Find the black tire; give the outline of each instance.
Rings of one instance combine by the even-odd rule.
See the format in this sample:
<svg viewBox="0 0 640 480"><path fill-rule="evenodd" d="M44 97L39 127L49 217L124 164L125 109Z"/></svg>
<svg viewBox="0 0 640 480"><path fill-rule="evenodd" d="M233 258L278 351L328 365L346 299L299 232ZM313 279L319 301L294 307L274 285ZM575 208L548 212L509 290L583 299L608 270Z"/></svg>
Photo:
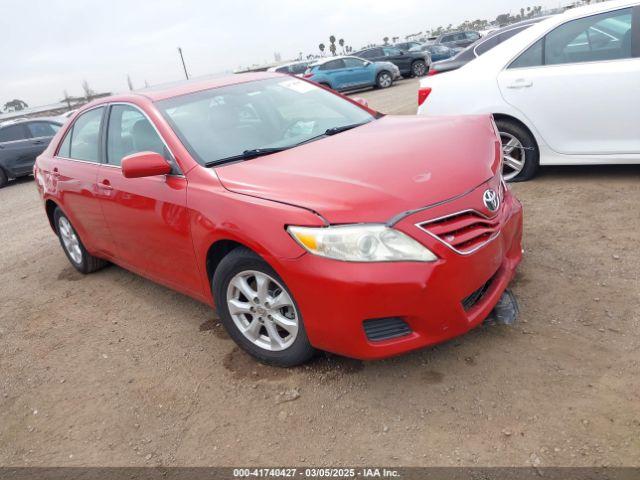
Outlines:
<svg viewBox="0 0 640 480"><path fill-rule="evenodd" d="M423 60L417 60L412 63L411 68L412 75L416 77L420 77L424 76L428 72L428 68L426 64Z"/></svg>
<svg viewBox="0 0 640 480"><path fill-rule="evenodd" d="M73 227L70 221L59 207L54 212L54 223L57 234L63 250L73 267L81 273L88 274L104 268L109 263L105 260L94 256L88 253L75 229ZM68 223L73 234L76 237L81 255L79 261L75 260L68 250L61 233L61 219L65 219Z"/></svg>
<svg viewBox="0 0 640 480"><path fill-rule="evenodd" d="M7 175L1 167L0 169L0 188L2 188L6 186L8 182L8 177Z"/></svg>
<svg viewBox="0 0 640 480"><path fill-rule="evenodd" d="M233 250L222 259L213 275L212 284L212 290L219 318L232 339L243 349L260 361L267 364L283 367L289 367L299 365L306 362L312 358L316 352L310 343L305 330L302 316L293 296L283 281L267 262L249 249L239 247ZM263 273L275 279L288 293L294 304L298 319L298 330L292 344L283 350L276 351L268 350L257 345L247 338L240 330L232 318L227 301L227 292L231 281L236 275L246 271L251 271ZM256 322L256 314L250 314L252 322Z"/></svg>
<svg viewBox="0 0 640 480"><path fill-rule="evenodd" d="M393 76L390 72L382 70L384 71L379 72L376 78L376 88L382 89L391 87L393 84Z"/></svg>
<svg viewBox="0 0 640 480"><path fill-rule="evenodd" d="M510 168L505 161L503 172L508 182L518 182L530 180L535 176L539 168L539 148L532 134L524 127L520 124L514 121L506 119L497 119L496 124L501 137L501 141L505 144L509 137L513 137L520 143L523 148L519 151L517 160L521 160L520 156L524 158L524 165L518 174L509 179L508 177L514 173L514 169Z"/></svg>

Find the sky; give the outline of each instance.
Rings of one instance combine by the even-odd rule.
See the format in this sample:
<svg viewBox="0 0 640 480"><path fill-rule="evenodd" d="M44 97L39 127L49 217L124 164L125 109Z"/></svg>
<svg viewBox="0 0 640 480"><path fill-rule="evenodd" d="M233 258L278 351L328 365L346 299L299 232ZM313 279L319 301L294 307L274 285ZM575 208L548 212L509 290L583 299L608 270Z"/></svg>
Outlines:
<svg viewBox="0 0 640 480"><path fill-rule="evenodd" d="M465 20L494 19L499 13L514 12L528 6L558 7L559 0L192 0L100 0L0 0L1 64L0 72L0 106L17 97L32 106L54 103L62 99L65 90L71 95L82 95L82 83L85 79L94 91L122 92L128 90L127 75L131 77L134 88L180 80L184 75L177 50L181 46L189 74L194 77L233 71L236 67L273 61L275 51L284 59L296 57L299 52L318 53L318 43L327 43L331 33L356 49L370 43L381 43L383 37L402 36L442 25L458 24Z"/></svg>

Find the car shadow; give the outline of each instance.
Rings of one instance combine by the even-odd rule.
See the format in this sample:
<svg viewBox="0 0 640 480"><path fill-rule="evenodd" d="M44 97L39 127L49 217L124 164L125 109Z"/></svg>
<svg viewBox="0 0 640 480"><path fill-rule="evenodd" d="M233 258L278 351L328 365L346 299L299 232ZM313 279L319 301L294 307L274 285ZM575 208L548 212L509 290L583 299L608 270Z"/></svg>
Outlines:
<svg viewBox="0 0 640 480"><path fill-rule="evenodd" d="M540 169L537 177L550 179L555 178L561 179L570 177L573 178L588 179L624 177L635 176L640 175L640 165L578 165L574 166L545 166Z"/></svg>

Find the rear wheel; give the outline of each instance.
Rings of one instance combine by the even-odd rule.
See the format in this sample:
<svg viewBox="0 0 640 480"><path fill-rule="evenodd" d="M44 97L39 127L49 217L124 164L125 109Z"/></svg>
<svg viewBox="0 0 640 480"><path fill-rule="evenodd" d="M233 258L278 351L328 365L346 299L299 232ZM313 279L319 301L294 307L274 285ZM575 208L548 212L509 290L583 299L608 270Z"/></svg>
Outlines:
<svg viewBox="0 0 640 480"><path fill-rule="evenodd" d="M67 257L76 270L84 274L91 273L100 269L108 264L105 260L95 257L88 253L81 241L77 233L64 213L57 207L54 213L54 221L61 245Z"/></svg>
<svg viewBox="0 0 640 480"><path fill-rule="evenodd" d="M239 346L262 362L287 367L304 363L314 355L315 351L308 339L301 314L291 294L283 281L267 262L250 250L243 248L237 248L224 257L215 271L212 282L212 288L219 316L226 330Z"/></svg>
<svg viewBox="0 0 640 480"><path fill-rule="evenodd" d="M415 77L419 77L424 76L427 72L427 66L425 62L421 60L417 60L413 62L412 67L412 73Z"/></svg>
<svg viewBox="0 0 640 480"><path fill-rule="evenodd" d="M387 71L382 71L377 75L376 82L376 86L379 88L386 88L390 87L393 83L393 78L391 74Z"/></svg>
<svg viewBox="0 0 640 480"><path fill-rule="evenodd" d="M0 188L1 188L7 185L8 181L8 177L7 175L1 167L0 169Z"/></svg>
<svg viewBox="0 0 640 480"><path fill-rule="evenodd" d="M537 172L539 165L539 150L534 138L528 130L519 124L510 120L505 119L495 120L501 138L504 161L503 170L503 176L506 181L515 182L528 180L534 177Z"/></svg>

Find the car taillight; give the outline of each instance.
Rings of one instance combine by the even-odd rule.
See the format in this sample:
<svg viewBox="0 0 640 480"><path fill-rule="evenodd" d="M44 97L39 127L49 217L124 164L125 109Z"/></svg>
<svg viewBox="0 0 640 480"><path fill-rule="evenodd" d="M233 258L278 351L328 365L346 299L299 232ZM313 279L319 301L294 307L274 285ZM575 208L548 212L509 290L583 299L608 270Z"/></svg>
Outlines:
<svg viewBox="0 0 640 480"><path fill-rule="evenodd" d="M421 106L427 98L431 92L433 90L429 87L423 87L419 89L418 94L418 106Z"/></svg>
<svg viewBox="0 0 640 480"><path fill-rule="evenodd" d="M431 76L436 74L440 72L439 71L433 68L430 68L428 72L428 76Z"/></svg>

